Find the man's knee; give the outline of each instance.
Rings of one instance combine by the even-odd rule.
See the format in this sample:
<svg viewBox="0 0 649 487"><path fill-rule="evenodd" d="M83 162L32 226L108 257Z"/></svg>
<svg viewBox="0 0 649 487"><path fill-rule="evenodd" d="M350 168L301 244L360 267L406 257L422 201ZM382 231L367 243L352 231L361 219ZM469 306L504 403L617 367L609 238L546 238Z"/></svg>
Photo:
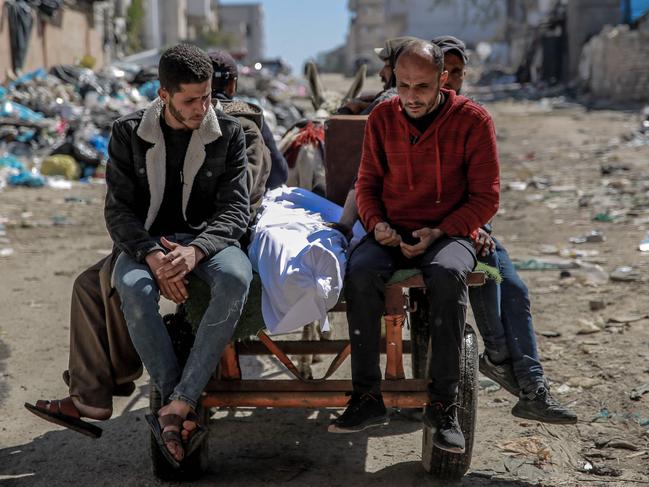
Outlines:
<svg viewBox="0 0 649 487"><path fill-rule="evenodd" d="M216 282L223 282L228 289L237 290L247 290L252 280L252 268L250 262L243 252L234 247L228 250L227 258L222 259L216 270L210 270L210 272L216 272L219 278L213 282L212 290L217 289L221 286Z"/></svg>
<svg viewBox="0 0 649 487"><path fill-rule="evenodd" d="M425 279L427 287L432 291L434 299L443 300L455 298L464 294L467 292L467 272L442 263L434 263L426 267L425 272Z"/></svg>
<svg viewBox="0 0 649 487"><path fill-rule="evenodd" d="M85 269L81 274L78 275L73 284L73 295L78 296L94 296L100 294L100 286L99 275L95 268Z"/></svg>

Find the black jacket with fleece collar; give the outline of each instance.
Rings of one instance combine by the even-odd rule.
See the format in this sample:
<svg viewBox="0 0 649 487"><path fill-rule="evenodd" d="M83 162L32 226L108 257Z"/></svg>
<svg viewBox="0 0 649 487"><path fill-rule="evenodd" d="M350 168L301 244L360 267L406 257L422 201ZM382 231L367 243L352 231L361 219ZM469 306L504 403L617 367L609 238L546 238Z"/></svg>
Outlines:
<svg viewBox="0 0 649 487"><path fill-rule="evenodd" d="M189 226L195 230L196 237L192 244L201 249L208 258L230 245L236 245L246 230L249 219L249 199L246 170L247 161L244 133L238 120L210 107L200 127L193 131L183 164L182 213ZM121 118L113 124L109 147L109 159L106 176L107 186L105 217L108 231L116 247L142 263L147 254L159 246L148 231L158 215L164 194L166 165L165 143L159 121L163 107L162 100L156 99L147 108Z"/></svg>

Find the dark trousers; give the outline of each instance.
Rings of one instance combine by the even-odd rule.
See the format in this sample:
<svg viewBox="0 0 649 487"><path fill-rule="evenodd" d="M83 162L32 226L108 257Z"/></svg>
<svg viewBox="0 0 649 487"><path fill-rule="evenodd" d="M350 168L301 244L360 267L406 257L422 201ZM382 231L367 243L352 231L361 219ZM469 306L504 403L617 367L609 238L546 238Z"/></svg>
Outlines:
<svg viewBox="0 0 649 487"><path fill-rule="evenodd" d="M80 274L74 282L71 301L69 371L70 378L69 389L70 395L76 398L86 405L101 408L112 408L113 390L115 386L134 381L142 375L142 363L132 343L120 306L120 299L117 293L112 290L110 283L113 261L116 254L111 254L90 267Z"/></svg>
<svg viewBox="0 0 649 487"><path fill-rule="evenodd" d="M476 259L472 243L467 239L443 237L434 242L423 255L408 260L398 247L387 247L377 243L373 236L369 236L352 251L349 259L345 281L345 296L347 304L347 315L352 352L352 376L354 393L380 393L381 372L379 364L380 354L380 321L384 311L385 285L395 271L406 268L417 268L421 270L430 296L430 321L432 343L430 392L433 397L455 401L459 379L460 356L463 338L468 297L467 276L475 267Z"/></svg>

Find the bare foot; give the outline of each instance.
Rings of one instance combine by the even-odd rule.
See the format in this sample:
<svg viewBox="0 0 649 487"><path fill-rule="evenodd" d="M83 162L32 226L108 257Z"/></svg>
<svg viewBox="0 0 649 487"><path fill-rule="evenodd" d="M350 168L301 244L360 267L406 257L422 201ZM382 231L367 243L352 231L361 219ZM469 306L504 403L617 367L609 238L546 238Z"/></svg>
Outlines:
<svg viewBox="0 0 649 487"><path fill-rule="evenodd" d="M72 396L71 398L74 405L79 412L80 416L98 420L105 420L109 419L112 415L112 408L107 409L94 407L82 404L76 397Z"/></svg>
<svg viewBox="0 0 649 487"><path fill-rule="evenodd" d="M158 416L159 418L170 414L174 414L179 416L185 418L192 408L185 401L173 400L168 404L159 409ZM177 461L182 461L184 457L184 450L181 444L174 440L165 442L165 444L168 450ZM164 427L163 432L172 431L180 432L182 440L185 440L184 430L185 424L190 422L185 421L183 424L183 432L177 426L169 425Z"/></svg>

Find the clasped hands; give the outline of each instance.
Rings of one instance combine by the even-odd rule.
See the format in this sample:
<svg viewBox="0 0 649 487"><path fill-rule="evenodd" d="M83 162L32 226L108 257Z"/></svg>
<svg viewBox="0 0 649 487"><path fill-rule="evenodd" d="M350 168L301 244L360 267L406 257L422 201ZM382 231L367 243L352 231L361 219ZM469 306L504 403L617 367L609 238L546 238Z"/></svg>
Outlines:
<svg viewBox="0 0 649 487"><path fill-rule="evenodd" d="M162 250L157 250L150 253L146 256L146 262L153 274L155 278L162 295L177 304L182 304L188 299L187 283L188 285L187 276L206 255L198 247L190 245L185 246L170 241L163 237L160 242L169 252L165 254Z"/></svg>

